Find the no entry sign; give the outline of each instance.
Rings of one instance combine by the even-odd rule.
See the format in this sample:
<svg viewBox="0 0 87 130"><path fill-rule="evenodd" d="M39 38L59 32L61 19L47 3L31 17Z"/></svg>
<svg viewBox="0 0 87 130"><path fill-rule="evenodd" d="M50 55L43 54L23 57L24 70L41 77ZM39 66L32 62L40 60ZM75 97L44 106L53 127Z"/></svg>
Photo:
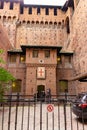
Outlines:
<svg viewBox="0 0 87 130"><path fill-rule="evenodd" d="M47 107L47 111L49 112L53 112L54 108L54 105L50 104L48 104Z"/></svg>

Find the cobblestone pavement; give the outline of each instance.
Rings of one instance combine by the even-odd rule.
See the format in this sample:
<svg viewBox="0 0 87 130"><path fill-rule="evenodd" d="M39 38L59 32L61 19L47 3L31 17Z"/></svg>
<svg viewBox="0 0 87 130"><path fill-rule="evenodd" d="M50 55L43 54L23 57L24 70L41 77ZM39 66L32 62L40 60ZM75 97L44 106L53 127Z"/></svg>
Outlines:
<svg viewBox="0 0 87 130"><path fill-rule="evenodd" d="M41 113L40 104L36 104L34 108L34 105L30 105L28 108L28 106L22 107L23 106L18 107L18 109L17 116L16 115L16 108L15 106L11 108L10 125L9 129L8 126L9 123L8 121L9 113L9 108L7 107L4 108L4 118L2 118L2 111L0 107L0 130L82 130L87 130L87 123L85 120L84 124L80 121L78 121L76 117L71 111L70 106L67 106L66 109L66 129L65 128L65 123L64 108L63 106L59 106L59 108L56 104L55 107L53 104L53 108L52 112L48 112L51 111L47 109L48 107L48 105L46 104L42 104L42 115L39 113ZM42 119L42 126L40 126L41 120L39 119ZM17 119L17 120L14 119L17 117ZM3 123L3 128L2 126Z"/></svg>

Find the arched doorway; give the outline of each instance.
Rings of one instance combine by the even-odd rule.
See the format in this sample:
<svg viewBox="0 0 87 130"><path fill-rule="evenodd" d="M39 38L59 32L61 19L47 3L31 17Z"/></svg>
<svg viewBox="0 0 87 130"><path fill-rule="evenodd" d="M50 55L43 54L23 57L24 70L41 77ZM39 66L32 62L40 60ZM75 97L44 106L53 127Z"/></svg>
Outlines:
<svg viewBox="0 0 87 130"><path fill-rule="evenodd" d="M45 91L45 86L43 85L38 85L37 88L37 92Z"/></svg>
<svg viewBox="0 0 87 130"><path fill-rule="evenodd" d="M42 98L44 102L45 96L45 86L43 85L38 85L37 88L37 96L38 100L42 100Z"/></svg>

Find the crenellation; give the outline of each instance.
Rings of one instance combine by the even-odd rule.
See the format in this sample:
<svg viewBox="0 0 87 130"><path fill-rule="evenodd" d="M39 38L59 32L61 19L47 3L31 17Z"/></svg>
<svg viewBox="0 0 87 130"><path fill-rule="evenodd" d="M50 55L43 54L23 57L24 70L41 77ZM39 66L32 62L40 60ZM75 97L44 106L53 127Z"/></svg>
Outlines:
<svg viewBox="0 0 87 130"><path fill-rule="evenodd" d="M44 21L42 20L47 21L51 21L55 22L55 21L57 22L62 21L62 18L65 19L65 14L61 9L57 8L56 9L56 14L55 16L55 11L54 7L52 8L47 8L43 7L45 8L41 7L40 8L36 7L32 7L32 8L28 6L24 7L25 6L20 4L22 3L13 1L11 5L11 2L7 1L8 2L3 2L4 4L3 8L0 9L0 16L5 15L7 18L7 16L11 16L11 17L15 16L21 20L19 21L24 21L22 20L29 21L27 20L34 21L38 21L36 20ZM46 14L46 9L48 12L48 14ZM21 14L21 10L23 10L22 12Z"/></svg>
<svg viewBox="0 0 87 130"><path fill-rule="evenodd" d="M35 15L36 16L41 14L39 12L38 14L37 8L32 8L32 15L34 16Z"/></svg>
<svg viewBox="0 0 87 130"><path fill-rule="evenodd" d="M10 8L10 2L4 2L3 10L4 9L5 10L9 10Z"/></svg>
<svg viewBox="0 0 87 130"><path fill-rule="evenodd" d="M40 14L43 16L45 16L45 8L40 8Z"/></svg>
<svg viewBox="0 0 87 130"><path fill-rule="evenodd" d="M49 14L50 16L54 16L54 9L53 8L49 8Z"/></svg>
<svg viewBox="0 0 87 130"><path fill-rule="evenodd" d="M13 11L18 14L20 14L20 4L18 3L14 3L13 6Z"/></svg>

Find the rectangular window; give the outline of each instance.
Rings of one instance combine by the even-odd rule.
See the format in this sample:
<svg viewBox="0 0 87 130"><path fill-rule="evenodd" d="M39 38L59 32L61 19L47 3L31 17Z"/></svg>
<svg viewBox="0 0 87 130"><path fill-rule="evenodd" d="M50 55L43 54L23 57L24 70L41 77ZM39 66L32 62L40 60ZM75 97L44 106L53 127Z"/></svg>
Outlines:
<svg viewBox="0 0 87 130"><path fill-rule="evenodd" d="M57 63L60 64L62 63L61 58L61 56L57 56Z"/></svg>
<svg viewBox="0 0 87 130"><path fill-rule="evenodd" d="M23 81L19 80L15 80L17 81L13 81L12 84L12 91L13 93L20 92L21 92L21 82Z"/></svg>
<svg viewBox="0 0 87 130"><path fill-rule="evenodd" d="M33 56L34 58L38 57L38 50L33 50Z"/></svg>
<svg viewBox="0 0 87 130"><path fill-rule="evenodd" d="M66 80L60 80L59 83L59 92L62 93L68 92L68 81Z"/></svg>
<svg viewBox="0 0 87 130"><path fill-rule="evenodd" d="M65 56L65 63L71 63L71 57L69 56Z"/></svg>
<svg viewBox="0 0 87 130"><path fill-rule="evenodd" d="M50 50L45 50L45 58L49 58L50 56Z"/></svg>
<svg viewBox="0 0 87 130"><path fill-rule="evenodd" d="M65 56L65 63L64 67L67 68L72 68L71 60L71 56Z"/></svg>
<svg viewBox="0 0 87 130"><path fill-rule="evenodd" d="M9 62L14 63L16 63L16 55L10 55L9 60Z"/></svg>
<svg viewBox="0 0 87 130"><path fill-rule="evenodd" d="M25 63L25 55L20 55L20 61L21 63Z"/></svg>

